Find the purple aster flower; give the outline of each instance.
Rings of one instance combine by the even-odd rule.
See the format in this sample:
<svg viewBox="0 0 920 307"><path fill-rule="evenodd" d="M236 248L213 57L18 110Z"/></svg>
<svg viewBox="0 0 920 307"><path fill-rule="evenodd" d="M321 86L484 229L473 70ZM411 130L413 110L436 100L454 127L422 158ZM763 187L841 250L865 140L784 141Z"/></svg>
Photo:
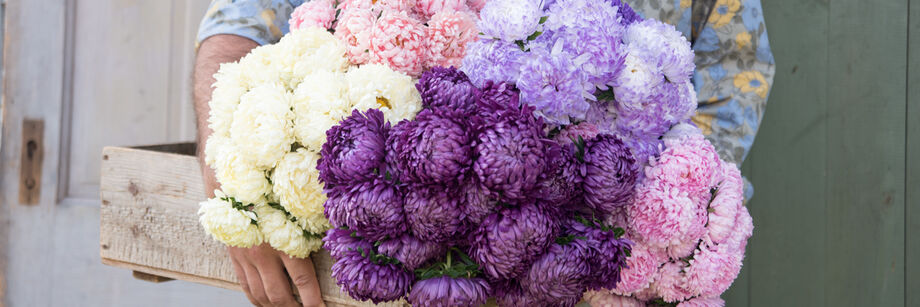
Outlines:
<svg viewBox="0 0 920 307"><path fill-rule="evenodd" d="M559 238L572 241L565 244L558 243L550 245L547 251L535 261L526 274L521 277L521 285L527 293L536 297L548 305L557 306L574 306L581 298L586 288L585 281L591 274L591 269L588 259L588 250L586 241L576 237L569 238Z"/></svg>
<svg viewBox="0 0 920 307"><path fill-rule="evenodd" d="M633 24L628 27L623 40L628 46L630 53L650 60L650 64L655 65L670 82L681 83L689 80L695 68L694 55L689 41L675 27L654 19L648 19Z"/></svg>
<svg viewBox="0 0 920 307"><path fill-rule="evenodd" d="M456 192L440 186L415 186L410 188L405 199L405 207L409 227L419 239L437 242L447 242L464 232L463 218L464 214L460 204L460 200Z"/></svg>
<svg viewBox="0 0 920 307"><path fill-rule="evenodd" d="M413 274L405 270L397 264L385 263L376 263L368 258L368 254L356 251L349 251L331 266L332 276L343 291L358 300L370 300L376 303L396 300L406 295L413 279Z"/></svg>
<svg viewBox="0 0 920 307"><path fill-rule="evenodd" d="M327 187L370 179L375 177L378 170L383 166L386 140L390 125L385 120L382 112L375 109L369 109L363 114L356 110L348 117L327 131L327 142L323 145L320 153L321 157L318 162L319 179L323 181Z"/></svg>
<svg viewBox="0 0 920 307"><path fill-rule="evenodd" d="M482 184L492 192L507 200L519 200L528 197L545 165L544 155L545 147L543 136L543 123L532 116L529 108L524 108L517 114L506 114L503 118L487 120L483 127L479 128L479 133L474 155L473 170Z"/></svg>
<svg viewBox="0 0 920 307"><path fill-rule="evenodd" d="M631 249L632 242L624 238L619 238L617 234L613 229L603 225L596 224L589 226L576 221L570 221L567 226L567 232L584 238L590 253L590 259L589 263L591 275L586 284L589 290L614 289L617 283L620 279L620 270L626 266L626 260Z"/></svg>
<svg viewBox="0 0 920 307"><path fill-rule="evenodd" d="M617 13L621 18L620 23L624 25L629 25L635 22L641 21L644 19L636 13L626 2L619 0L607 0L611 5L619 7Z"/></svg>
<svg viewBox="0 0 920 307"><path fill-rule="evenodd" d="M477 25L481 32L488 36L510 42L518 40L523 40L538 30L540 18L543 16L542 5L542 0L490 0L486 4L479 13L480 20Z"/></svg>
<svg viewBox="0 0 920 307"><path fill-rule="evenodd" d="M617 208L625 205L631 200L639 168L629 148L616 136L606 134L602 134L589 141L586 145L584 156L585 170L584 188L586 204L591 208L602 213L611 213Z"/></svg>
<svg viewBox="0 0 920 307"><path fill-rule="evenodd" d="M518 46L512 43L493 40L482 39L467 45L466 54L462 62L461 69L467 74L474 85L481 88L489 80L498 82L502 81L515 82L520 74L521 59L526 55Z"/></svg>
<svg viewBox="0 0 920 307"><path fill-rule="evenodd" d="M590 107L586 114L584 123L589 123L597 127L598 131L610 134L616 133L616 122L617 116L614 101L598 100L598 101L589 101Z"/></svg>
<svg viewBox="0 0 920 307"><path fill-rule="evenodd" d="M399 236L407 231L405 213L403 209L403 196L397 188L383 180L375 180L351 186L346 193L347 197L343 198L346 215L345 224L348 228L356 231L359 236L364 237L371 241L377 241L389 237L395 237Z"/></svg>
<svg viewBox="0 0 920 307"><path fill-rule="evenodd" d="M582 177L579 171L578 161L575 156L575 146L569 140L568 144L563 145L555 142L548 142L546 154L546 170L541 174L537 184L536 194L542 199L544 204L559 209L565 209L572 202L577 200L581 194L581 187Z"/></svg>
<svg viewBox="0 0 920 307"><path fill-rule="evenodd" d="M472 176L460 189L461 205L468 221L473 224L480 224L484 218L497 210L498 204L486 187L482 185L476 177Z"/></svg>
<svg viewBox="0 0 920 307"><path fill-rule="evenodd" d="M646 100L635 103L625 101L616 103L617 120L616 122L618 130L628 132L639 137L650 138L656 138L664 134L674 125L688 120L696 109L697 103L696 94L690 81L679 84L664 82L657 87L654 94L648 96Z"/></svg>
<svg viewBox="0 0 920 307"><path fill-rule="evenodd" d="M395 167L394 173L400 181L411 183L440 184L464 180L463 176L470 167L472 150L471 145L472 137L466 116L462 113L444 108L422 110L413 121L402 121L392 129L388 142L388 152L385 160L391 167Z"/></svg>
<svg viewBox="0 0 920 307"><path fill-rule="evenodd" d="M583 120L590 106L585 99L592 97L590 93L594 91L594 86L589 82L586 73L569 53L562 51L563 42L557 41L552 51L534 50L525 58L521 67L521 74L516 83L521 95L521 101L534 107L536 114L546 119L549 124L570 124L570 119L577 120Z"/></svg>
<svg viewBox="0 0 920 307"><path fill-rule="evenodd" d="M331 228L326 233L326 235L323 239L325 249L328 249L333 259L341 259L348 251L372 250L373 246L371 242L365 240L355 234L353 230L340 228Z"/></svg>
<svg viewBox="0 0 920 307"><path fill-rule="evenodd" d="M484 122L490 122L509 114L519 114L522 110L519 99L520 95L518 90L512 83L487 81L483 87L476 94L476 112L480 118L489 118Z"/></svg>
<svg viewBox="0 0 920 307"><path fill-rule="evenodd" d="M377 248L380 253L396 259L400 261L406 269L413 271L421 267L430 261L445 253L446 246L442 244L426 240L421 240L412 235L407 233L393 239L382 241Z"/></svg>
<svg viewBox="0 0 920 307"><path fill-rule="evenodd" d="M543 306L547 304L544 302L526 292L516 280L505 280L494 283L494 293L498 306L513 306L517 307L524 306Z"/></svg>
<svg viewBox="0 0 920 307"><path fill-rule="evenodd" d="M485 304L490 291L490 286L483 278L452 278L448 276L442 276L418 281L413 286L409 296L409 301L412 305L417 306L448 307L460 306L477 307Z"/></svg>
<svg viewBox="0 0 920 307"><path fill-rule="evenodd" d="M497 279L507 279L516 277L525 271L527 264L543 251L553 238L555 232L553 219L534 204L523 204L518 207L504 208L500 211L487 217L471 235L470 257L478 263L486 276Z"/></svg>
<svg viewBox="0 0 920 307"><path fill-rule="evenodd" d="M476 87L471 82L467 75L454 67L446 68L438 66L422 74L416 86L420 93L424 106L430 108L447 108L467 112L471 111L474 107Z"/></svg>
<svg viewBox="0 0 920 307"><path fill-rule="evenodd" d="M346 219L347 215L346 206L349 200L349 196L346 192L346 189L342 187L338 187L333 189L324 189L324 193L327 194L327 199L324 203L324 214L334 228L342 227L346 227Z"/></svg>
<svg viewBox="0 0 920 307"><path fill-rule="evenodd" d="M648 165L651 158L656 158L660 153L664 145L663 144L662 140L656 137L642 136L635 136L629 137L621 136L622 139L633 154L637 163L640 165L640 170L639 174L641 178L644 174L641 170L641 166Z"/></svg>

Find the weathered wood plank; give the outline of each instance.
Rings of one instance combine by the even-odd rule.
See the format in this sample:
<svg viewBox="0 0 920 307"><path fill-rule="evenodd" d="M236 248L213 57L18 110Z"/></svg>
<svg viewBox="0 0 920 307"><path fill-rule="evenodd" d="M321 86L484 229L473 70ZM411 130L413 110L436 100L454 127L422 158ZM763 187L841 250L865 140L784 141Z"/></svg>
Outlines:
<svg viewBox="0 0 920 307"><path fill-rule="evenodd" d="M909 13L908 72L907 86L908 90L906 120L907 124L906 169L907 170L905 187L906 197L905 217L906 221L905 230L906 241L905 252L905 306L920 306L920 264L913 260L920 259L920 161L916 161L920 156L920 102L920 50L920 0L910 0L909 5L910 9Z"/></svg>
<svg viewBox="0 0 920 307"><path fill-rule="evenodd" d="M236 290L240 290L231 265L223 246L206 235L199 225L197 216L198 202L204 199L204 194L198 159L192 156L116 147L107 147L103 150L100 191L102 203L101 214L100 252L103 263L159 276L196 282ZM371 306L372 304L354 301L341 292L332 279L330 270L332 261L327 252L323 251L312 256L324 299L331 306ZM398 302L379 306L402 306L406 303Z"/></svg>
<svg viewBox="0 0 920 307"><path fill-rule="evenodd" d="M904 306L904 232L905 104L906 98L903 78L906 74L907 0L872 1L842 0L830 3L828 46L828 86L827 193L826 290L824 294L828 306Z"/></svg>
<svg viewBox="0 0 920 307"><path fill-rule="evenodd" d="M750 275L750 306L827 306L823 297L826 254L824 249L825 229L826 141L826 128L827 96L824 90L827 86L826 38L827 32L828 2L817 0L762 1L777 69L765 115L747 164L751 164L751 180L755 188L754 196L748 205L754 219L755 230L749 244L745 267Z"/></svg>

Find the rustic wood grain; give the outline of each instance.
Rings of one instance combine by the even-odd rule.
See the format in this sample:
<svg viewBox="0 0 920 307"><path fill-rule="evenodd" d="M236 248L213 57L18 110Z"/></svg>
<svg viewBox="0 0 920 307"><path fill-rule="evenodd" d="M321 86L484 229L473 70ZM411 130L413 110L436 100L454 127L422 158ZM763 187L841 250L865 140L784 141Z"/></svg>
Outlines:
<svg viewBox="0 0 920 307"><path fill-rule="evenodd" d="M826 202L827 235L825 243L825 297L827 306L904 306L904 274L905 130L905 89L907 37L907 1L878 1L844 0L830 2L827 63L828 79L827 160Z"/></svg>
<svg viewBox="0 0 920 307"><path fill-rule="evenodd" d="M192 156L118 147L107 147L103 150L100 191L102 204L101 211L100 253L103 263L144 273L238 290L239 287L223 245L211 239L199 226L197 217L198 203L204 199L204 194L198 159ZM331 259L325 250L313 255L313 260L324 299L329 306L374 306L369 303L355 301L340 291L331 277ZM405 306L404 301L377 306Z"/></svg>
<svg viewBox="0 0 920 307"><path fill-rule="evenodd" d="M908 49L908 75L906 84L908 89L906 120L907 124L906 169L906 178L905 189L906 193L905 214L905 245L905 306L920 306L920 264L910 259L920 259L920 161L916 161L920 156L920 113L920 52L920 10L920 0L910 0L909 20L908 31L909 36Z"/></svg>

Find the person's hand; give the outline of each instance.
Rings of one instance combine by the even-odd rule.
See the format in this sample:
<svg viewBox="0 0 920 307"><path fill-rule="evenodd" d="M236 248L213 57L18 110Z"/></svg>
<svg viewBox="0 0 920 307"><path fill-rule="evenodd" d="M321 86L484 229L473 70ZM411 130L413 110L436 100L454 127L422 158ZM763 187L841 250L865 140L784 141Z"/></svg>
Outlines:
<svg viewBox="0 0 920 307"><path fill-rule="evenodd" d="M295 299L290 284L294 284L304 307L325 306L321 294L311 258L302 259L294 258L274 249L267 244L263 244L249 248L228 247L229 254L241 286L248 299L256 306L300 306Z"/></svg>

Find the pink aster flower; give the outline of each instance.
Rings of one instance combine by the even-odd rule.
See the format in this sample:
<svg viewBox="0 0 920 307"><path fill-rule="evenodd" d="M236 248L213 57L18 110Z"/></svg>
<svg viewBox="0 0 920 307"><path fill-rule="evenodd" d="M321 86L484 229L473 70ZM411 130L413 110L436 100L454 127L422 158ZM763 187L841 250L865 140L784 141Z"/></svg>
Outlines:
<svg viewBox="0 0 920 307"><path fill-rule="evenodd" d="M679 302L691 298L693 294L687 287L686 277L684 271L687 267L681 262L668 262L660 269L656 281L651 285L659 296L666 302Z"/></svg>
<svg viewBox="0 0 920 307"><path fill-rule="evenodd" d="M678 188L656 180L646 181L637 188L634 202L627 206L627 213L630 223L630 230L641 240L652 246L660 248L676 247L689 242L697 242L705 235L707 214L706 207L700 205L693 201L686 192ZM681 257L687 255L675 255Z"/></svg>
<svg viewBox="0 0 920 307"><path fill-rule="evenodd" d="M709 206L708 222L709 238L715 243L723 243L730 235L734 228L739 209L742 205L743 201L743 183L740 171L733 163L722 163L721 167L722 177L722 182L717 186L716 193Z"/></svg>
<svg viewBox="0 0 920 307"><path fill-rule="evenodd" d="M718 297L698 297L678 304L677 307L721 307L725 306L725 301Z"/></svg>
<svg viewBox="0 0 920 307"><path fill-rule="evenodd" d="M630 297L617 295L606 291L587 291L584 295L583 299L593 307L645 307L646 304L634 298Z"/></svg>
<svg viewBox="0 0 920 307"><path fill-rule="evenodd" d="M612 290L613 293L623 295L629 295L635 292L648 288L655 277L660 266L667 260L667 256L659 250L637 242L633 246L631 252L631 256L627 258L626 267L621 270L620 277L620 281L616 284L616 288Z"/></svg>
<svg viewBox="0 0 920 307"><path fill-rule="evenodd" d="M333 0L313 0L305 3L297 7L291 15L289 22L291 31L308 28L314 26L326 29L331 28L335 18L335 4Z"/></svg>
<svg viewBox="0 0 920 307"><path fill-rule="evenodd" d="M357 8L353 9L344 10L337 23L335 29L335 37L345 45L348 58L352 64L363 64L368 62L370 58L370 41L376 18L375 13L369 9L362 9Z"/></svg>
<svg viewBox="0 0 920 307"><path fill-rule="evenodd" d="M487 0L467 0L467 5L470 9L478 14L478 13L486 4Z"/></svg>
<svg viewBox="0 0 920 307"><path fill-rule="evenodd" d="M415 77L420 75L424 67L426 51L426 32L422 23L411 17L404 11L384 11L374 26L371 34L370 53L370 62L386 65L396 71Z"/></svg>
<svg viewBox="0 0 920 307"><path fill-rule="evenodd" d="M475 16L465 11L444 11L436 12L428 23L427 32L427 67L432 67L437 66L448 67L452 66L459 67L464 56L467 44L478 39L478 29L475 23Z"/></svg>
<svg viewBox="0 0 920 307"><path fill-rule="evenodd" d="M665 149L659 157L658 161L646 169L646 177L665 182L688 193L697 201L709 200L711 188L715 186L720 170L720 160L713 145L705 139L700 130L687 124L681 124L672 129L664 138Z"/></svg>
<svg viewBox="0 0 920 307"><path fill-rule="evenodd" d="M418 12L423 19L433 19L433 16L440 12L465 11L467 8L466 0L416 0L415 5L416 12Z"/></svg>
<svg viewBox="0 0 920 307"><path fill-rule="evenodd" d="M412 10L414 4L412 0L341 0L336 8L344 12L353 9L368 9L372 10L376 13L379 13L384 10L405 11L407 12Z"/></svg>
<svg viewBox="0 0 920 307"><path fill-rule="evenodd" d="M741 270L742 264L743 251L737 254L737 249L724 244L716 246L702 247L694 255L693 259L689 261L690 265L686 270L686 288L696 295L707 296L719 296L729 288Z"/></svg>

